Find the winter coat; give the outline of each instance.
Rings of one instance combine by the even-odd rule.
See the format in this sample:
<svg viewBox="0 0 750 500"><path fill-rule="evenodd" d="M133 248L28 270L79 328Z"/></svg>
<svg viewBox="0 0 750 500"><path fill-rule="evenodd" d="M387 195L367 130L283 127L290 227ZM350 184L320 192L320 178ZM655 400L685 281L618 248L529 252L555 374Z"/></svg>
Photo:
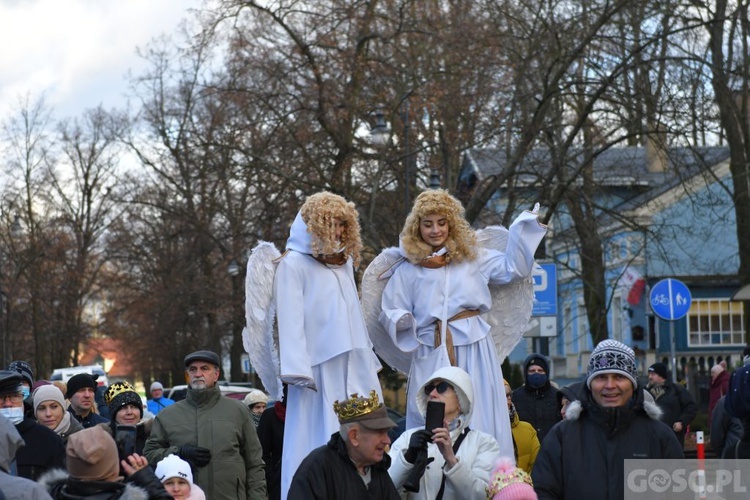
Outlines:
<svg viewBox="0 0 750 500"><path fill-rule="evenodd" d="M709 397L708 412L709 426L711 425L713 412L720 398L727 394L729 387L730 374L725 370L723 370L711 381L709 389Z"/></svg>
<svg viewBox="0 0 750 500"><path fill-rule="evenodd" d="M150 467L145 467L122 481L111 482L107 481L84 481L73 478L65 470L59 469L50 471L42 476L39 480L39 484L56 500L82 500L86 499L99 500L171 500L171 496L164 488Z"/></svg>
<svg viewBox="0 0 750 500"><path fill-rule="evenodd" d="M546 434L555 424L561 420L558 403L557 389L551 385L549 379L541 388L534 388L529 385L527 372L529 364L532 359L540 359L539 355L531 354L524 362L523 369L525 384L521 387L515 389L512 394L512 400L520 419L530 424L535 428L539 441L543 440ZM549 368L545 366L545 372L549 375Z"/></svg>
<svg viewBox="0 0 750 500"><path fill-rule="evenodd" d="M242 402L222 396L218 386L199 391L188 388L186 399L164 409L155 417L150 437L146 441L144 454L153 466L169 454L179 455L180 446L188 444L211 449L211 460L206 466L195 468L194 481L206 492L206 497L212 500L247 499L266 500L266 492L261 447L247 408Z"/></svg>
<svg viewBox="0 0 750 500"><path fill-rule="evenodd" d="M527 422L521 421L517 413L512 415L511 428L516 454L517 466L530 474L541 446L536 431L533 426Z"/></svg>
<svg viewBox="0 0 750 500"><path fill-rule="evenodd" d="M68 437L72 434L81 430L85 427L75 418L71 414L70 419L70 424L67 429L62 431L57 434L61 437L64 447L67 443Z"/></svg>
<svg viewBox="0 0 750 500"><path fill-rule="evenodd" d="M710 430L710 444L717 457L722 458L727 451L735 446L741 439L743 434L743 427L742 422L738 418L730 416L725 409L725 396L718 400L712 415Z"/></svg>
<svg viewBox="0 0 750 500"><path fill-rule="evenodd" d="M47 500L51 498L43 487L31 480L22 477L18 477L10 474L10 466L17 452L24 444L24 442L15 426L6 417L0 417L0 491L6 500Z"/></svg>
<svg viewBox="0 0 750 500"><path fill-rule="evenodd" d="M370 467L371 479L369 485L365 485L355 465L349 457L344 443L339 433L334 433L327 444L312 451L302 462L293 477L288 495L288 499L301 500L345 500L354 499L361 500L370 499L399 500L400 497L387 472L390 464L390 458L385 454L382 461Z"/></svg>
<svg viewBox="0 0 750 500"><path fill-rule="evenodd" d="M672 428L673 424L679 421L683 424L683 429L680 433L675 433L681 445L684 443L684 435L687 430L687 427L695 417L697 413L697 406L687 389L680 384L676 384L668 380L664 382L664 392L657 398L655 391L650 389L651 394L654 396L656 404L662 411L661 421Z"/></svg>
<svg viewBox="0 0 750 500"><path fill-rule="evenodd" d="M86 417L82 417L76 414L72 407L69 407L68 410L71 414L78 422L82 424L83 428L89 428L101 423L108 423L109 419L103 416L92 411Z"/></svg>
<svg viewBox="0 0 750 500"><path fill-rule="evenodd" d="M431 500L437 497L444 475L445 481L444 499L481 500L486 499L486 488L489 483L492 470L500 454L499 445L493 436L476 430L469 430L456 453L459 462L449 469L445 470L445 460L435 443L431 443L427 445L428 459L433 458L433 462L429 463L419 483L419 492L406 494L405 498L411 500ZM470 424L473 407L473 390L471 380L465 371L453 367L437 370L425 383L438 378L450 382L459 397L460 406L464 414L458 417L460 423L450 434L454 444L458 438ZM394 442L389 454L392 460L389 473L396 487L400 489L407 480L414 465L406 461L404 453L408 449L411 435L421 428L413 428L406 431ZM417 394L417 406L424 416L427 399L422 386Z"/></svg>
<svg viewBox="0 0 750 500"><path fill-rule="evenodd" d="M148 411L154 415L158 414L161 410L176 403L175 401L169 398L163 397L159 398L153 398L147 401L147 407Z"/></svg>
<svg viewBox="0 0 750 500"><path fill-rule="evenodd" d="M566 419L553 427L544 440L532 472L533 484L540 500L549 499L585 499L610 500L624 498L624 459L674 459L683 458L682 449L671 429L659 420L660 410L654 403L644 402L644 392L637 389L631 403L628 407L604 408L595 403L587 387L580 392L580 400L571 403L566 413Z"/></svg>
<svg viewBox="0 0 750 500"><path fill-rule="evenodd" d="M265 476L269 500L279 500L281 495L281 462L283 450L284 426L285 422L277 416L277 408L275 406L265 410L262 415L258 426L256 430L263 452L263 460L265 464ZM282 402L277 401L275 405L282 405Z"/></svg>
<svg viewBox="0 0 750 500"><path fill-rule="evenodd" d="M50 429L38 423L33 419L27 418L15 426L26 444L16 454L16 461L19 476L36 481L45 471L55 468L61 468L65 466L65 448L61 437Z"/></svg>

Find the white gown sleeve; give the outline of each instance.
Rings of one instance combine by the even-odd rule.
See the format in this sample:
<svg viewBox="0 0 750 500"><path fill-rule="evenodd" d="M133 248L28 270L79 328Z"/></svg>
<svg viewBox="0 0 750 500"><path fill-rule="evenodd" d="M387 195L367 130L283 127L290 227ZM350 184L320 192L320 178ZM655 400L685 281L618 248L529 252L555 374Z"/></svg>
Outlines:
<svg viewBox="0 0 750 500"><path fill-rule="evenodd" d="M412 315L413 305L411 298L412 293L409 289L404 278L404 267L412 264L404 263L389 280L383 292L382 301L382 310L379 316L379 320L394 343L404 352L412 352L419 347L416 335L416 323Z"/></svg>
<svg viewBox="0 0 750 500"><path fill-rule="evenodd" d="M533 270L534 254L541 241L546 233L547 227L538 222L538 214L526 210L510 226L507 245L503 252L491 249L486 252L486 256L482 261L482 273L488 278L489 284L494 285L506 284L518 279L528 277Z"/></svg>
<svg viewBox="0 0 750 500"><path fill-rule="evenodd" d="M288 261L282 260L277 270L274 283L274 294L276 302L277 318L279 334L281 381L295 385L313 388L315 387L305 333L305 317L304 276L305 270L296 265L291 265Z"/></svg>

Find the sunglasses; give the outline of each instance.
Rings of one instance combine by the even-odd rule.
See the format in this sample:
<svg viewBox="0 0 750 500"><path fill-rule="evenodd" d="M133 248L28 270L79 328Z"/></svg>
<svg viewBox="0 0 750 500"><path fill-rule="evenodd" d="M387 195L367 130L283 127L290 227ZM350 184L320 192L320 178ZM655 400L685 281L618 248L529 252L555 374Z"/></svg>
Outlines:
<svg viewBox="0 0 750 500"><path fill-rule="evenodd" d="M449 388L453 389L453 387L449 382L443 381L436 384L431 383L426 385L424 388L424 393L429 396L432 392L435 388L439 394L442 394Z"/></svg>

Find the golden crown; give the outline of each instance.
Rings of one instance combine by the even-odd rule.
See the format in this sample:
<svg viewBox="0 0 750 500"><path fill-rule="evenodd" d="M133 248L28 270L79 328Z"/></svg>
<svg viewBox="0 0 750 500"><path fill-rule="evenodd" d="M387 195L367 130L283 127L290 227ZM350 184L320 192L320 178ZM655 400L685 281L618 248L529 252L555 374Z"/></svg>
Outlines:
<svg viewBox="0 0 750 500"><path fill-rule="evenodd" d="M110 385L104 395L105 402L108 406L112 402L113 398L118 395L125 392L136 392L133 386L127 382L116 382Z"/></svg>
<svg viewBox="0 0 750 500"><path fill-rule="evenodd" d="M379 398L375 390L371 390L369 398L361 397L356 393L352 394L350 398L340 403L337 399L333 405L334 410L340 420L347 420L362 416L376 410L380 407L380 403Z"/></svg>

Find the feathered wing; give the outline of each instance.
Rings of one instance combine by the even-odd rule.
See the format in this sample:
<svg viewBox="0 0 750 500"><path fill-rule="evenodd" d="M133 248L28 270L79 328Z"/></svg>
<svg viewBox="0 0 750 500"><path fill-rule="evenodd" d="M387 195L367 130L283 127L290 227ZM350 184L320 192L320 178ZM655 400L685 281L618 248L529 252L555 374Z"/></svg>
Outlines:
<svg viewBox="0 0 750 500"><path fill-rule="evenodd" d="M243 344L252 365L258 374L267 392L273 397L280 400L282 396L282 386L280 378L280 365L278 335L275 325L275 307L273 297L273 286L276 269L276 262L282 255L272 243L261 241L252 251L248 260L245 286L246 290L245 310L246 314L246 326L243 330Z"/></svg>
<svg viewBox="0 0 750 500"><path fill-rule="evenodd" d="M388 279L397 266L404 260L397 248L393 247L384 250L372 261L365 271L362 279L361 290L361 302L364 316L369 335L375 351L387 364L405 374L409 374L412 358L411 353L405 353L396 346L379 320L379 316L382 309L382 295Z"/></svg>
<svg viewBox="0 0 750 500"><path fill-rule="evenodd" d="M533 306L533 279L530 277L503 285L489 285L493 304L491 310L485 314L485 320L489 323L491 328L490 332L493 338L499 360L501 364L520 341L524 332L528 330ZM477 232L477 239L479 244L484 247L504 251L507 246L509 231L501 226L489 226Z"/></svg>

